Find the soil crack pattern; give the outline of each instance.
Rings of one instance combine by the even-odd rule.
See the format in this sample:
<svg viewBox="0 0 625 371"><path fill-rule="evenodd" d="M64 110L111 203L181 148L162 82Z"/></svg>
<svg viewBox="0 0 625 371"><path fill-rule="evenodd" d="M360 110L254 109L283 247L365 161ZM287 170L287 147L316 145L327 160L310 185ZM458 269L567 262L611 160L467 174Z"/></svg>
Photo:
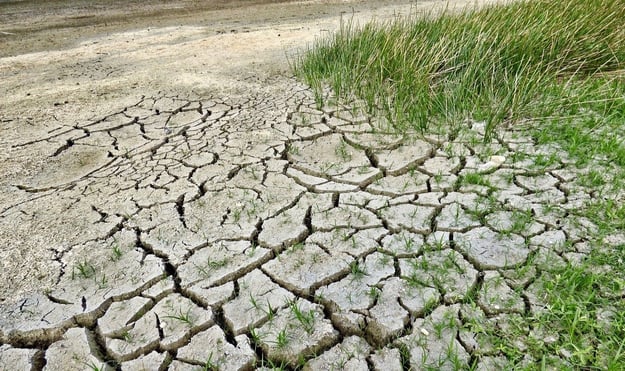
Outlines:
<svg viewBox="0 0 625 371"><path fill-rule="evenodd" d="M584 235L594 225L567 212L594 195L575 186L574 176L562 170L566 164L557 160L548 168L537 168L533 162L519 159L545 154L525 132L510 130L485 143L483 123L473 122L463 129L437 135L403 136L385 131L383 122L344 105L318 107L311 91L293 80L280 78L274 83L283 85L284 96L269 94L241 98L168 95L145 96L121 110L17 145L26 148L42 142L55 144L49 155L63 163L79 159L79 169L52 182L37 181L12 184L24 195L0 211L3 229L15 221L53 225L59 212L75 217L76 229L60 243L49 244L49 263L57 268L54 283L41 293L24 293L22 298L4 298L0 306L0 366L16 369L64 369L102 366L106 369L252 369L260 365L310 369L400 369L494 367L503 360L500 348L474 324L489 327L513 326L520 316L535 316L545 305L533 283L550 264L564 264L583 255Z"/></svg>

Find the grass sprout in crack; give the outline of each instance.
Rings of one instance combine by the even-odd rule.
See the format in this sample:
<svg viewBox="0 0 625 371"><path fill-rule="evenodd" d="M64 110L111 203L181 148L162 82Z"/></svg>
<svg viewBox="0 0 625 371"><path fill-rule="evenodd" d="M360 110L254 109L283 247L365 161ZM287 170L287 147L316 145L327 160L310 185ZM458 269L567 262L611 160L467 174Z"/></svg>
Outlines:
<svg viewBox="0 0 625 371"><path fill-rule="evenodd" d="M81 278L85 279L94 278L96 274L96 268L90 263L85 260L78 263L72 267L72 277L71 275L72 280L77 278Z"/></svg>
<svg viewBox="0 0 625 371"><path fill-rule="evenodd" d="M302 310L296 301L293 300L288 303L291 312L295 318L303 327L306 332L310 334L314 331L315 317L315 310L302 311Z"/></svg>

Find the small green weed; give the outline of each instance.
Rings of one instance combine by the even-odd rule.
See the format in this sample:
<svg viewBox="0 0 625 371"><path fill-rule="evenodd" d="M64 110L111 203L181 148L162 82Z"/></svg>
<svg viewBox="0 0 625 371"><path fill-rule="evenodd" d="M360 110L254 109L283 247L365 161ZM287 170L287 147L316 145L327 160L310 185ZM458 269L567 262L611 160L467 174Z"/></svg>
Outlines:
<svg viewBox="0 0 625 371"><path fill-rule="evenodd" d="M178 309L173 311L173 314L165 316L163 317L165 318L174 319L184 323L188 325L192 325L193 323L193 319L191 313L191 308L189 308L185 311L182 310L182 308L178 308Z"/></svg>
<svg viewBox="0 0 625 371"><path fill-rule="evenodd" d="M90 362L86 362L84 363L86 367L92 371L99 371L104 370L104 364L103 364L100 366L99 366L92 361Z"/></svg>
<svg viewBox="0 0 625 371"><path fill-rule="evenodd" d="M315 317L315 313L312 309L307 312L303 312L300 308L296 301L292 301L289 303L289 307L292 313L300 324L303 326L305 331L310 334L314 331Z"/></svg>
<svg viewBox="0 0 625 371"><path fill-rule="evenodd" d="M289 342L289 339L285 328L278 333L276 340L276 344L278 348L283 348L287 346Z"/></svg>
<svg viewBox="0 0 625 371"><path fill-rule="evenodd" d="M341 139L340 143L337 146L335 150L335 154L341 159L346 162L351 160L352 156L348 148L348 144L343 140Z"/></svg>
<svg viewBox="0 0 625 371"><path fill-rule="evenodd" d="M195 268L197 269L199 273L205 277L210 277L211 271L224 267L228 264L229 260L227 257L222 259L214 260L209 259L202 265L194 264Z"/></svg>
<svg viewBox="0 0 625 371"><path fill-rule="evenodd" d="M377 287L373 286L371 287L370 287L367 293L367 294L372 301L376 301L379 297L381 295L381 291Z"/></svg>
<svg viewBox="0 0 625 371"><path fill-rule="evenodd" d="M362 279L367 273L366 271L361 265L358 261L353 261L355 262L350 263L350 272L352 276L353 279Z"/></svg>
<svg viewBox="0 0 625 371"><path fill-rule="evenodd" d="M205 371L211 371L218 370L218 366L213 360L213 352L211 351L208 358L204 364L202 370Z"/></svg>
<svg viewBox="0 0 625 371"><path fill-rule="evenodd" d="M76 277L81 278L87 279L95 277L96 273L95 267L90 263L84 260L73 266L72 271L72 280L76 278Z"/></svg>
<svg viewBox="0 0 625 371"><path fill-rule="evenodd" d="M484 177L484 175L477 173L466 173L468 174L464 174L461 178L461 182L464 184L478 185L488 187L490 188L491 186L490 182Z"/></svg>
<svg viewBox="0 0 625 371"><path fill-rule="evenodd" d="M603 174L597 170L592 169L588 172L580 177L579 180L580 184L586 187L595 189L604 186L606 183L606 181Z"/></svg>
<svg viewBox="0 0 625 371"><path fill-rule="evenodd" d="M255 328L251 328L250 331L250 336L253 343L257 346L262 342L262 338L261 336Z"/></svg>
<svg viewBox="0 0 625 371"><path fill-rule="evenodd" d="M111 250L111 260L114 261L119 261L121 258L123 254L123 251L120 245L116 240L112 245Z"/></svg>

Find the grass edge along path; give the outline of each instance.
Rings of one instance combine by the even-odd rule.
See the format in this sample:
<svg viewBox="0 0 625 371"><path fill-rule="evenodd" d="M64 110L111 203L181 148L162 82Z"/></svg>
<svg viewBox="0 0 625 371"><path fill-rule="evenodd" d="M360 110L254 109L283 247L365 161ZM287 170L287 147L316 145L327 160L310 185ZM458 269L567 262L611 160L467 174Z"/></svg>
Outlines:
<svg viewBox="0 0 625 371"><path fill-rule="evenodd" d="M319 40L305 53L292 62L295 74L315 90L319 105L323 105L323 89L328 85L338 101L362 101L370 114L382 116L395 132L457 130L468 121L486 121L488 138L500 128L515 125L527 125L536 144L558 143L582 168L598 164L615 172L608 177L591 170L583 181L592 186L602 186L610 178L610 191L576 212L598 226L596 234L587 238L592 250L582 264L569 264L540 273L534 283L548 304L544 311L524 318L518 333L483 333L502 339L498 351L509 360L512 369L543 369L567 367L571 369L625 369L625 243L606 244L603 237L625 233L625 206L611 195L622 193L625 167L625 0L530 0L456 12L445 11L440 14L422 14L386 23L370 23L359 28L346 21L335 35ZM520 352L514 342L532 332L551 334L549 342L538 341Z"/></svg>

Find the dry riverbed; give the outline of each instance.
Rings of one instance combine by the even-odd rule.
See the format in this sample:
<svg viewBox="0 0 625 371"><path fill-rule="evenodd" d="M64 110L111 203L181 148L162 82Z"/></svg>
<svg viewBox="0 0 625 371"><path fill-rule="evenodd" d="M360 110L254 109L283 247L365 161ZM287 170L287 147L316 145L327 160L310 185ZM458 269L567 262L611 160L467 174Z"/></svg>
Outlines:
<svg viewBox="0 0 625 371"><path fill-rule="evenodd" d="M537 147L523 131L510 132L489 143L483 143L484 125L472 122L459 136L433 135L408 139L385 132L384 124L343 105L317 108L312 91L292 78L287 59L317 38L337 29L342 19L386 19L442 5L438 2L352 1L234 2L215 2L209 7L191 1L113 2L99 10L85 0L70 8L65 1L0 3L0 296L0 369L82 369L91 367L186 370L206 366L237 370L280 365L313 369L400 369L428 366L446 369L477 363L481 369L494 369L505 361L492 345L467 324L480 322L485 326L513 326L519 315L541 310L540 289L531 283L540 265L578 260L585 252L580 236L593 226L563 220L563 210L576 207L590 196L583 189L570 196L576 173L565 169L566 157L538 173L532 160L554 149Z"/></svg>

